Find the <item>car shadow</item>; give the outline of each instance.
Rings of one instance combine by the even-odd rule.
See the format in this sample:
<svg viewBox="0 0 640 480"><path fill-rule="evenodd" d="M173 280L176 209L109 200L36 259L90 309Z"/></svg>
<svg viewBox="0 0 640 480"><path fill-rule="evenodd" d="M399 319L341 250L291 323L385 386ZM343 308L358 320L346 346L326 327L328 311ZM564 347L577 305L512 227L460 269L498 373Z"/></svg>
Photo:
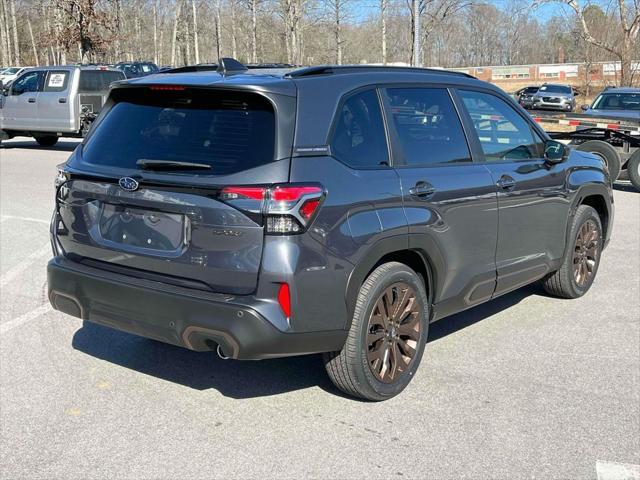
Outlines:
<svg viewBox="0 0 640 480"><path fill-rule="evenodd" d="M201 391L214 389L227 397L238 399L253 398L280 394L314 387L318 387L334 395L344 396L331 382L325 372L320 355L313 355L256 361L226 361L219 358L215 352L196 352L129 334L88 322L84 322L82 327L75 334L72 341L73 348L93 357L151 376ZM514 305L530 295L542 293L539 288L530 286L521 289L484 304L430 325L429 342L437 341Z"/></svg>
<svg viewBox="0 0 640 480"><path fill-rule="evenodd" d="M638 192L638 188L637 190L630 182L619 182L619 181L613 184L613 186L614 190L618 191L629 192Z"/></svg>
<svg viewBox="0 0 640 480"><path fill-rule="evenodd" d="M34 140L26 140L22 141L4 141L0 147L0 149L18 149L35 150L58 151L72 152L81 142L69 140L58 141L55 146L41 146Z"/></svg>

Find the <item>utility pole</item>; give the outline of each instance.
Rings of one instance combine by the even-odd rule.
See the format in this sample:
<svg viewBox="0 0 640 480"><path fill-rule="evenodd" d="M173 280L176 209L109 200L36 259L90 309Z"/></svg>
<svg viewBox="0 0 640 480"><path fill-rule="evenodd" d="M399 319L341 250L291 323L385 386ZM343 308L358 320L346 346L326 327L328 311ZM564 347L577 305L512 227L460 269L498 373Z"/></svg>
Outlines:
<svg viewBox="0 0 640 480"><path fill-rule="evenodd" d="M420 0L413 0L413 15L414 19L413 58L413 66L419 67L421 62L421 40L420 17Z"/></svg>

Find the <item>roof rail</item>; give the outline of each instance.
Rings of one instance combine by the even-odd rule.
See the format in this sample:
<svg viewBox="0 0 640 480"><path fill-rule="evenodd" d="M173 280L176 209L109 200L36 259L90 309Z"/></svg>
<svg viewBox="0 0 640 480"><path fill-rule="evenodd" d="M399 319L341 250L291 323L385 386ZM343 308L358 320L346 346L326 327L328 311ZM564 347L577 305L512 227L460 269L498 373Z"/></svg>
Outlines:
<svg viewBox="0 0 640 480"><path fill-rule="evenodd" d="M395 66L375 65L327 65L319 66L307 67L295 70L286 74L285 77L292 78L298 78L319 75L339 74L348 73L377 72L396 72L401 71L409 73L423 73L434 74L453 75L476 79L477 78L467 73L448 70L443 70L431 68Z"/></svg>
<svg viewBox="0 0 640 480"><path fill-rule="evenodd" d="M274 62L270 63L260 63L246 64L245 66L249 69L278 69L295 68L296 65L285 63L277 63Z"/></svg>

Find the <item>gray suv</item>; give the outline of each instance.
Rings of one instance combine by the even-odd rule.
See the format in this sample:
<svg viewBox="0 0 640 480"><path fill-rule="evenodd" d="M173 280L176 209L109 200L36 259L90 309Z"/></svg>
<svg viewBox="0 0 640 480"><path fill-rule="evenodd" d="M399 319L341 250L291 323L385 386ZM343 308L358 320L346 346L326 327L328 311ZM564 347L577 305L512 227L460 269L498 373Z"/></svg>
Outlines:
<svg viewBox="0 0 640 480"><path fill-rule="evenodd" d="M363 399L384 400L401 392L415 374L427 343L429 324L539 280L551 294L570 299L583 296L594 282L603 249L610 238L613 218L611 182L603 162L591 154L572 150L550 139L504 91L464 74L436 70L369 66L314 67L286 70L247 70L235 61L223 60L217 72L183 73L137 79L116 85L89 135L59 170L51 232L54 257L48 264L48 296L55 309L82 319L198 351L216 350L222 358L251 360L322 352L328 375L341 390Z"/></svg>
<svg viewBox="0 0 640 480"><path fill-rule="evenodd" d="M545 109L569 112L573 111L576 105L576 99L572 87L568 85L550 84L543 84L533 96L532 101L532 109Z"/></svg>

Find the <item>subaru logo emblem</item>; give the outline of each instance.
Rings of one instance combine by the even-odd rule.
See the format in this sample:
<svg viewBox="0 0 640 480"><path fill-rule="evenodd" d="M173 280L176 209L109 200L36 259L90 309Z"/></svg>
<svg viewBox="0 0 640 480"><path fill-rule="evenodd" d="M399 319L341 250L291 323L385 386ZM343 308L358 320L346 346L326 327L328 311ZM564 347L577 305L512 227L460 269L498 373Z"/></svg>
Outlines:
<svg viewBox="0 0 640 480"><path fill-rule="evenodd" d="M124 177L119 180L119 184L122 189L128 191L134 191L138 189L139 185L138 181L130 177Z"/></svg>

